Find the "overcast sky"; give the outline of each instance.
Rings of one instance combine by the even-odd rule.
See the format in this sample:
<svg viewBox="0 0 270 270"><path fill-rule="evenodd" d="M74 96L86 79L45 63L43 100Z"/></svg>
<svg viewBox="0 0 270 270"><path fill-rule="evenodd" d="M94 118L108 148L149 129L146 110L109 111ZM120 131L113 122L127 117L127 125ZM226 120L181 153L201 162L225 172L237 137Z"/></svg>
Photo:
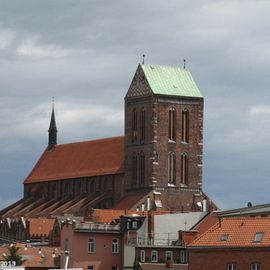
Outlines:
<svg viewBox="0 0 270 270"><path fill-rule="evenodd" d="M146 63L177 66L182 66L184 57L205 99L204 130L204 191L223 209L246 206L249 201L255 204L269 203L270 177L269 155L270 149L270 13L270 1L227 0L223 1L158 0L152 1L138 0L134 1L120 0L108 1L72 0L45 1L39 0L0 0L0 178L1 182L0 203L1 208L15 201L23 196L23 181L47 145L52 96L55 96L55 108L58 131L58 143L64 143L119 135L123 135L123 99L138 64L142 59L142 54L146 54Z"/></svg>

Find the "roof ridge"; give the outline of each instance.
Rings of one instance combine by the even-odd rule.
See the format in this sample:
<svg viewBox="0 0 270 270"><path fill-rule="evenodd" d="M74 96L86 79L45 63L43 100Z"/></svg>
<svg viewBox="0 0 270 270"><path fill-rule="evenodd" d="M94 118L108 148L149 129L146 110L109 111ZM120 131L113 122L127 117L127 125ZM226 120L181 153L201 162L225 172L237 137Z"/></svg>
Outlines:
<svg viewBox="0 0 270 270"><path fill-rule="evenodd" d="M71 145L84 143L89 142L94 142L107 141L111 139L113 139L124 138L125 136L123 135L121 136L107 137L103 138L90 140L86 140L75 142L66 143L62 144L57 144L56 147L59 146Z"/></svg>
<svg viewBox="0 0 270 270"><path fill-rule="evenodd" d="M190 72L190 69L179 66L166 65L154 64L140 64L143 68L143 66L148 67L152 67L150 66L155 67L161 67L168 68L179 69L184 70L188 72Z"/></svg>

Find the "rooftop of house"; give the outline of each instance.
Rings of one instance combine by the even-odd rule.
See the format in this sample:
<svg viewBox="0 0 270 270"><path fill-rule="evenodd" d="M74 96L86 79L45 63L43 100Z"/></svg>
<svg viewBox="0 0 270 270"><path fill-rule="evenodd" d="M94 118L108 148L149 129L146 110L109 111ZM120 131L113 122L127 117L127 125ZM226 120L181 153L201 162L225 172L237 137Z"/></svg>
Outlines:
<svg viewBox="0 0 270 270"><path fill-rule="evenodd" d="M221 210L217 211L217 215L221 217L245 216L249 216L270 215L270 204L254 205L253 207L251 203L248 203L250 204L246 207L239 208L226 210Z"/></svg>
<svg viewBox="0 0 270 270"><path fill-rule="evenodd" d="M124 173L124 136L116 137L73 143L56 145L50 150L45 150L31 172L25 180L24 184L36 183L38 182L58 180L104 175L116 174L120 174Z"/></svg>
<svg viewBox="0 0 270 270"><path fill-rule="evenodd" d="M189 246L192 247L257 247L265 247L270 245L270 217L236 217L234 218L222 218L214 225L204 233L194 240Z"/></svg>
<svg viewBox="0 0 270 270"><path fill-rule="evenodd" d="M15 246L19 248L18 253L19 254L21 255L23 260L25 260L22 266L30 268L30 267L33 268L38 269L42 267L47 268L58 268L60 263L60 250L58 247L54 247L46 246L42 247L30 246L29 244L27 248L25 248L25 244L20 243L16 243ZM3 255L9 255L9 246L7 245L3 245L5 246L0 246L0 259L1 261L5 261L5 256Z"/></svg>

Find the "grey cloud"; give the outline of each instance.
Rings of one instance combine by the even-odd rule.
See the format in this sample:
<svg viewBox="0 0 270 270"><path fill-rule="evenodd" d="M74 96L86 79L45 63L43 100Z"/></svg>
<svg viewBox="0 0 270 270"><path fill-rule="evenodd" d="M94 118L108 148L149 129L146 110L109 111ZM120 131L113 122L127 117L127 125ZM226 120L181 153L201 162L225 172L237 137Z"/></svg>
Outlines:
<svg viewBox="0 0 270 270"><path fill-rule="evenodd" d="M1 201L20 197L22 192L22 181L46 146L52 95L56 101L56 113L59 137L61 143L123 134L123 99L143 52L147 63L174 65L182 66L183 58L187 58L187 63L205 97L204 176L204 188L220 207L241 206L251 199L258 203L267 201L266 189L270 188L268 164L269 141L268 143L269 125L268 100L270 100L269 53L269 1L196 1L129 1L117 0L112 3L106 1L66 0L54 1L18 0L8 1L0 0L0 124L2 128L0 135L0 178L7 191L0 191L0 204L5 205ZM96 113L103 111L113 117L104 117L101 125Z"/></svg>

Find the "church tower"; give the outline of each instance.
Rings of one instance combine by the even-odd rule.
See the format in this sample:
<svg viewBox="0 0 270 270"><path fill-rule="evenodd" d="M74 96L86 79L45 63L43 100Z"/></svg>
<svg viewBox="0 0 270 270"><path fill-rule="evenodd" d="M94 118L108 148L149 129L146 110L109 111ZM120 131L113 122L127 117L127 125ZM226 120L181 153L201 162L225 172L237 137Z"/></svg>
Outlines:
<svg viewBox="0 0 270 270"><path fill-rule="evenodd" d="M155 190L160 192L167 197L168 204L174 205L176 200L179 206L170 207L190 210L198 201L202 201L203 195L201 190L202 184L203 122L203 97L192 77L191 73L186 68L139 64L135 74L125 98L125 191Z"/></svg>

